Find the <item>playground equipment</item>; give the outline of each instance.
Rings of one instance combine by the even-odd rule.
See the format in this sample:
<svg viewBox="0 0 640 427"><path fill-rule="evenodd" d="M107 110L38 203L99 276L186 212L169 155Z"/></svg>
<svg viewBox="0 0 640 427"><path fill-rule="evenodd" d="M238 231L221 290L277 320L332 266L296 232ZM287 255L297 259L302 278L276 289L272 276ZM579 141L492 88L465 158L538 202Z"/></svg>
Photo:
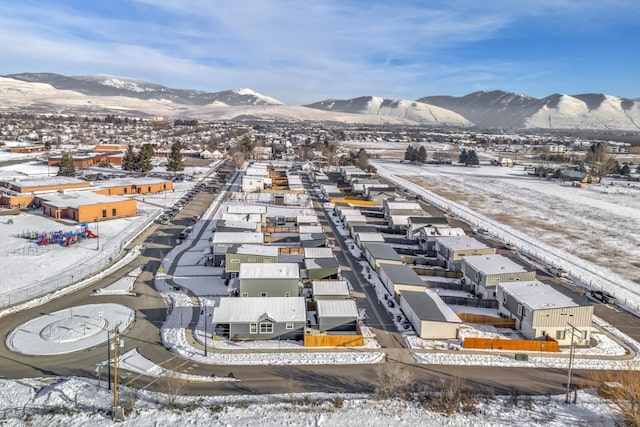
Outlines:
<svg viewBox="0 0 640 427"><path fill-rule="evenodd" d="M99 236L91 231L86 223L82 223L77 231L61 231L63 230L48 232L33 232L29 231L20 233L19 237L26 238L33 241L40 246L45 246L51 244L59 244L62 246L67 247L80 241L87 238L98 238Z"/></svg>

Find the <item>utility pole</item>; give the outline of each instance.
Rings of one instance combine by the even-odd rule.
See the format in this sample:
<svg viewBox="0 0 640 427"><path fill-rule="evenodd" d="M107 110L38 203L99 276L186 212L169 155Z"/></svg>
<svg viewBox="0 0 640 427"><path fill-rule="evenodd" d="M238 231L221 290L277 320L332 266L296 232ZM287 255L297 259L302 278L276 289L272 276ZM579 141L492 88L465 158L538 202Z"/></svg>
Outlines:
<svg viewBox="0 0 640 427"><path fill-rule="evenodd" d="M570 395L571 391L572 383L572 370L574 357L575 345L575 336L577 332L581 332L575 326L568 322L567 324L571 329L571 344L570 351L568 372L567 387L566 393L565 404L571 403ZM576 403L577 396L574 396L574 400L573 403Z"/></svg>
<svg viewBox="0 0 640 427"><path fill-rule="evenodd" d="M111 341L109 329L107 332L108 337L107 344L107 356L108 376L108 381L107 379L108 386L108 390L111 390L111 374L110 353L110 344L111 346L110 339Z"/></svg>
<svg viewBox="0 0 640 427"><path fill-rule="evenodd" d="M119 337L119 328L117 325L114 331L114 377L113 400L113 406L114 410L117 406L118 378L118 359Z"/></svg>

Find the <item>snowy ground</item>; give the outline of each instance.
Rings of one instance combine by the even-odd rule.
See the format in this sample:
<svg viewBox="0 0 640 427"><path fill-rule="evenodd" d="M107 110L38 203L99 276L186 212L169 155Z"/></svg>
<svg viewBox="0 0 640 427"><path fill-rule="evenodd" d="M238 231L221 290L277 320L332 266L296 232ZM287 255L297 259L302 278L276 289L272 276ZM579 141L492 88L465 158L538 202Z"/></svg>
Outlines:
<svg viewBox="0 0 640 427"><path fill-rule="evenodd" d="M518 251L539 260L543 264L561 266L570 272L573 280L582 286L607 290L616 296L619 302L635 312L640 312L640 271L638 261L640 254L640 187L635 183L607 181L600 185L591 185L583 189L575 188L557 181L539 179L527 175L522 166L504 168L486 165L476 168L469 168L453 165L433 165L417 166L391 161L374 161L378 174L407 188L437 206L477 227L486 228L492 236L515 245Z"/></svg>
<svg viewBox="0 0 640 427"><path fill-rule="evenodd" d="M431 410L413 399L380 399L371 395L299 394L293 392L285 395L190 397L136 390L121 386L119 390L119 404L126 408L126 419L117 424L123 426L148 427L175 425L252 426L359 426L493 426L497 427L519 425L553 427L576 426L616 426L615 414L610 404L588 391L578 391L577 404L564 404L565 395L532 397L495 396L479 397L472 410L466 413L457 412L447 416L440 410ZM14 381L0 380L0 405L5 415L3 426L46 425L85 426L112 426L113 422L109 416L113 402L112 392L95 381L77 378L49 378ZM167 409L170 403L176 409Z"/></svg>
<svg viewBox="0 0 640 427"><path fill-rule="evenodd" d="M139 216L94 223L88 223L89 229L99 235L99 239L85 239L70 247L63 247L57 244L39 246L33 241L23 237L30 233L45 233L59 231L78 231L79 224L69 221L56 221L36 210L0 217L0 233L4 236L0 240L0 269L3 273L2 288L0 292L0 306L10 305L67 285L100 270L108 263L119 255L122 249L157 217L164 208L171 206L187 192L194 185L195 181L175 182L175 191L166 193L151 195L137 195ZM0 178L4 179L54 176L57 172L57 168L51 168L40 161L0 167ZM20 159L26 156L17 154L3 153L1 160ZM210 168L188 168L197 178Z"/></svg>

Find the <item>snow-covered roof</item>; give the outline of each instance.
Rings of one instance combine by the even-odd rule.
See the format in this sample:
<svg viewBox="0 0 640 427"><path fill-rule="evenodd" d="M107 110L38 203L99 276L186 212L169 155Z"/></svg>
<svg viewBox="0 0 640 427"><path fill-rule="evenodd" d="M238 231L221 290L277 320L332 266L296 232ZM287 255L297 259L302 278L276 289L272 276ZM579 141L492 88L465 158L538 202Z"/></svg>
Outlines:
<svg viewBox="0 0 640 427"><path fill-rule="evenodd" d="M243 244L236 247L232 248L228 251L233 253L251 255L257 255L270 256L277 257L279 253L279 248L276 246L254 245L252 244Z"/></svg>
<svg viewBox="0 0 640 427"><path fill-rule="evenodd" d="M242 213L244 214L236 213L223 213L221 219L226 221L230 221L237 222L244 221L252 223L262 223L262 215L258 213Z"/></svg>
<svg viewBox="0 0 640 427"><path fill-rule="evenodd" d="M244 243L251 243L262 244L264 241L264 237L263 233L245 232L213 232L212 242L213 244L228 243L234 244L235 243L241 244Z"/></svg>
<svg viewBox="0 0 640 427"><path fill-rule="evenodd" d="M390 217L390 221L394 224L408 224L409 222L410 215L391 215Z"/></svg>
<svg viewBox="0 0 640 427"><path fill-rule="evenodd" d="M242 279L297 279L300 277L298 264L294 263L244 263L240 265L239 277Z"/></svg>
<svg viewBox="0 0 640 427"><path fill-rule="evenodd" d="M463 257L463 262L472 266L475 270L489 275L491 274L514 273L523 273L529 271L519 264L509 258L499 254L494 254L490 255L476 255Z"/></svg>
<svg viewBox="0 0 640 427"><path fill-rule="evenodd" d="M298 229L299 233L323 233L323 230L321 225L300 225Z"/></svg>
<svg viewBox="0 0 640 427"><path fill-rule="evenodd" d="M260 214L265 214L267 210L266 206L261 205L243 204L228 204L227 207L227 213L249 214L253 213Z"/></svg>
<svg viewBox="0 0 640 427"><path fill-rule="evenodd" d="M401 296L411 308L421 321L445 322L458 323L462 323L460 319L456 314L440 297L436 292L429 290L425 290L425 292L403 291L400 292Z"/></svg>
<svg viewBox="0 0 640 427"><path fill-rule="evenodd" d="M41 199L47 204L59 208L77 208L81 206L93 204L104 204L132 200L128 198L117 196L106 196L95 193L91 191L79 191L75 192L60 193L56 192L43 194L38 196Z"/></svg>
<svg viewBox="0 0 640 427"><path fill-rule="evenodd" d="M296 222L299 224L314 224L319 222L318 217L315 215L300 215L296 216Z"/></svg>
<svg viewBox="0 0 640 427"><path fill-rule="evenodd" d="M447 247L452 250L462 250L485 249L490 247L482 242L481 242L474 238L469 236L450 236L445 237L439 237L437 241L439 245Z"/></svg>
<svg viewBox="0 0 640 427"><path fill-rule="evenodd" d="M338 295L349 296L350 294L348 285L346 281L342 280L313 280L312 283L312 291L315 296L326 295Z"/></svg>
<svg viewBox="0 0 640 427"><path fill-rule="evenodd" d="M304 248L304 258L333 258L334 256L332 248L319 247L317 248Z"/></svg>
<svg viewBox="0 0 640 427"><path fill-rule="evenodd" d="M169 182L168 180L159 178L149 177L142 177L138 178L117 178L108 180L91 182L94 187L105 188L110 188L124 186L131 186L156 185L163 184Z"/></svg>
<svg viewBox="0 0 640 427"><path fill-rule="evenodd" d="M235 323L256 322L268 318L276 322L306 322L306 312L305 301L303 297L224 297L220 299L219 306L214 308L212 321L214 324L227 323Z"/></svg>
<svg viewBox="0 0 640 427"><path fill-rule="evenodd" d="M354 300L346 299L326 299L326 300L317 300L317 315L324 318L331 317L341 317L339 318L347 317L358 318L359 314L357 306Z"/></svg>
<svg viewBox="0 0 640 427"><path fill-rule="evenodd" d="M419 203L415 202L405 201L395 201L391 202L387 202L386 205L389 210L411 210L422 211L422 209Z"/></svg>
<svg viewBox="0 0 640 427"><path fill-rule="evenodd" d="M384 243L384 237L382 233L374 232L359 232L361 233L357 233L357 237L360 242L379 242Z"/></svg>
<svg viewBox="0 0 640 427"><path fill-rule="evenodd" d="M522 304L534 310L562 308L576 307L584 305L589 305L587 301L582 302L577 300L548 284L535 280L530 281L521 281L500 283L499 285L504 291Z"/></svg>
<svg viewBox="0 0 640 427"><path fill-rule="evenodd" d="M2 180L2 181L16 186L23 187L46 187L62 185L74 185L83 184L88 187L89 183L83 180L76 178L72 177L58 176L49 176L38 178L30 177L26 179L8 180Z"/></svg>

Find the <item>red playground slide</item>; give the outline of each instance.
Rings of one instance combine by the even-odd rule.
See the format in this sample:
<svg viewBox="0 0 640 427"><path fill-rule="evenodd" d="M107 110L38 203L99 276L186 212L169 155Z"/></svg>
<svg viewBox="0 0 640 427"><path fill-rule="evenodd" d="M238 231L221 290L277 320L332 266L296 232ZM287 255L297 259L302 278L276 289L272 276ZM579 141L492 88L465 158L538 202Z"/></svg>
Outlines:
<svg viewBox="0 0 640 427"><path fill-rule="evenodd" d="M98 238L99 236L95 234L90 230L87 229L86 233L89 238Z"/></svg>

